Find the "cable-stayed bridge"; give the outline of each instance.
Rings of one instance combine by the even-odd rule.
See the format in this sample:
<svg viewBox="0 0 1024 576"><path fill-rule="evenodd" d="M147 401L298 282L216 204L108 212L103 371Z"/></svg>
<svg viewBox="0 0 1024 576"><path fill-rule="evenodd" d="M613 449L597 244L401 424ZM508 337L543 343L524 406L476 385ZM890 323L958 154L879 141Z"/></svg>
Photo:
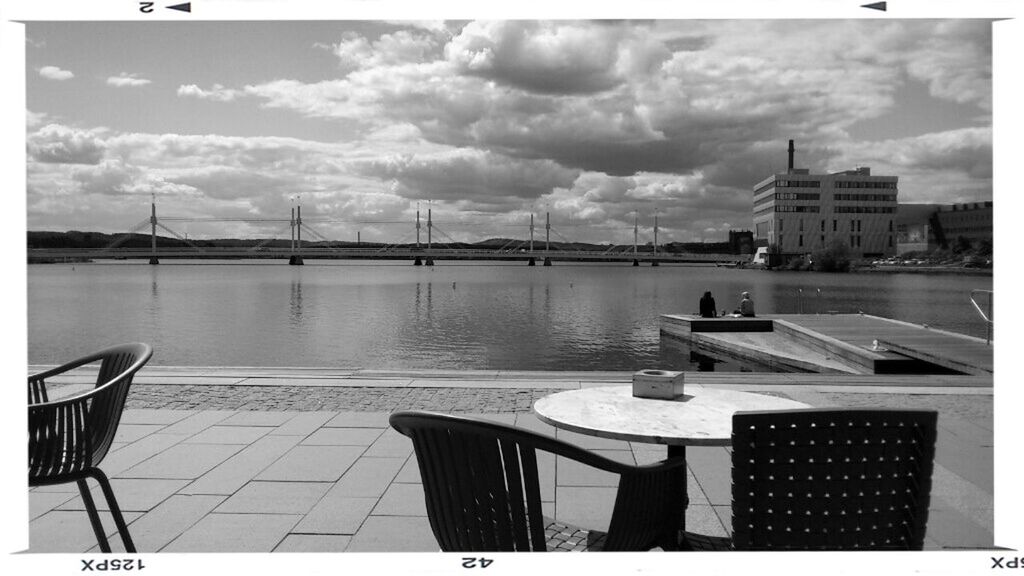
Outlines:
<svg viewBox="0 0 1024 576"><path fill-rule="evenodd" d="M312 219L302 220L301 207L293 208L289 219L157 216L155 201L149 216L101 248L60 248L28 247L29 262L77 261L99 259L146 259L152 264L158 264L161 259L288 259L290 264L303 264L305 259L392 259L409 260L416 265L432 265L439 260L462 260L523 261L530 265L551 265L554 261L648 263L655 266L664 263L709 263L733 265L750 261L750 254L667 252L657 241L658 227L655 215L652 241L641 243L639 224L634 218L632 243L598 245L571 241L550 224L550 214L546 214L544 225L535 225L533 214L528 225L529 238L474 244L457 241L439 227L428 210L424 222L418 209L414 223L395 221L365 221L358 224L382 224L405 225L407 233L394 243L331 240L311 224L329 224L341 221ZM195 222L208 224L234 222L269 226L280 224L276 231L265 237L246 242L239 241L227 246L189 238L171 227ZM149 247L138 246L139 236L149 231ZM157 237L158 228L177 240L168 245L167 237ZM443 242L435 242L435 236L444 238ZM125 246L133 239L135 246Z"/></svg>

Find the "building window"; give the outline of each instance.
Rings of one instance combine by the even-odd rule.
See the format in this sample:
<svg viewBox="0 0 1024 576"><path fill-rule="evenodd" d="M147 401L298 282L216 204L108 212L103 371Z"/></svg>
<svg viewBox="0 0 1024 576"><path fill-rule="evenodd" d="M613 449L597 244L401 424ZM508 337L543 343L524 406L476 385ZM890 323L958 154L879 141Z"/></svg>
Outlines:
<svg viewBox="0 0 1024 576"><path fill-rule="evenodd" d="M825 231L825 222L826 221L822 220L820 222L820 231L823 232Z"/></svg>
<svg viewBox="0 0 1024 576"><path fill-rule="evenodd" d="M781 234L779 234L778 239L778 245L781 247L783 244L783 235Z"/></svg>
<svg viewBox="0 0 1024 576"><path fill-rule="evenodd" d="M857 231L860 232L862 231L862 222L859 218L857 221Z"/></svg>
<svg viewBox="0 0 1024 576"><path fill-rule="evenodd" d="M798 245L802 247L803 245L803 236L801 233L798 237Z"/></svg>
<svg viewBox="0 0 1024 576"><path fill-rule="evenodd" d="M837 230L837 220L834 219L833 222L833 232L836 232Z"/></svg>
<svg viewBox="0 0 1024 576"><path fill-rule="evenodd" d="M783 231L783 221L784 220L780 219L778 221L778 231L781 232Z"/></svg>
<svg viewBox="0 0 1024 576"><path fill-rule="evenodd" d="M803 222L802 218L801 218L798 223L799 227L799 231L803 232L804 228Z"/></svg>
<svg viewBox="0 0 1024 576"><path fill-rule="evenodd" d="M889 220L888 224L888 228L889 232L892 232L893 230L893 221L891 220ZM890 245L891 247L891 244Z"/></svg>
<svg viewBox="0 0 1024 576"><path fill-rule="evenodd" d="M891 248L893 245L893 239L891 235L888 238L888 246Z"/></svg>
<svg viewBox="0 0 1024 576"><path fill-rule="evenodd" d="M851 220L850 223L850 231L852 232L856 231L856 227L855 226L856 222L855 220Z"/></svg>
<svg viewBox="0 0 1024 576"><path fill-rule="evenodd" d="M825 236L823 233L820 238L821 238L821 245L824 246L825 244Z"/></svg>

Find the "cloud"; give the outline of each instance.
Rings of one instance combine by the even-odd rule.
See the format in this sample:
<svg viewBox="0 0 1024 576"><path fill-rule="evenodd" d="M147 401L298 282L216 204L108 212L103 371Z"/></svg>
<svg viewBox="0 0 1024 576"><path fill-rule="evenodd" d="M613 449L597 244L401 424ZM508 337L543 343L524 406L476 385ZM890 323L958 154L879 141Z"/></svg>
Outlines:
<svg viewBox="0 0 1024 576"><path fill-rule="evenodd" d="M446 57L463 73L475 75L529 91L564 94L590 93L604 91L619 85L634 73L650 73L671 55L666 47L647 39L642 26L567 22L509 21L471 22L445 48Z"/></svg>
<svg viewBox="0 0 1024 576"><path fill-rule="evenodd" d="M458 151L454 153L429 157L413 156L400 156L353 164L353 168L360 174L383 180L396 180L400 185L398 194L408 198L456 201L493 202L498 199L514 198L518 201L535 199L557 187L569 185L579 173L564 168L549 160L521 160L478 151Z"/></svg>
<svg viewBox="0 0 1024 576"><path fill-rule="evenodd" d="M151 80L139 78L137 74L130 74L123 72L117 76L107 77L106 84L117 87L137 87L146 85L151 83Z"/></svg>
<svg viewBox="0 0 1024 576"><path fill-rule="evenodd" d="M104 156L105 147L97 131L79 130L56 124L49 124L28 135L27 142L27 148L30 158L35 161L45 163L88 164L98 164Z"/></svg>
<svg viewBox="0 0 1024 576"><path fill-rule="evenodd" d="M74 74L70 71L64 70L55 66L45 66L39 69L39 74L44 78L61 81L70 79L74 77Z"/></svg>
<svg viewBox="0 0 1024 576"><path fill-rule="evenodd" d="M203 90L193 83L188 85L181 85L177 90L177 95L181 97L189 97L220 102L229 102L234 100L241 94L238 90L226 88L219 84L214 84L210 90Z"/></svg>
<svg viewBox="0 0 1024 576"><path fill-rule="evenodd" d="M338 59L342 69L346 71L407 63L422 62L440 54L440 45L435 35L406 30L401 30L393 33L381 35L377 40L371 41L365 37L353 32L344 33L340 42L331 46L332 51Z"/></svg>

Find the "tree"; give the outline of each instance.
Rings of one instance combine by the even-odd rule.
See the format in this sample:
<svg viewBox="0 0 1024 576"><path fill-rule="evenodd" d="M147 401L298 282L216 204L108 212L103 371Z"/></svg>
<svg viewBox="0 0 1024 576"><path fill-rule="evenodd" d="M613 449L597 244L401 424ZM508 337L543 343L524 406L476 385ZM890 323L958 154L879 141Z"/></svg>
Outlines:
<svg viewBox="0 0 1024 576"><path fill-rule="evenodd" d="M843 240L835 239L826 247L818 250L812 253L813 268L815 271L828 272L848 272L850 265L849 248Z"/></svg>

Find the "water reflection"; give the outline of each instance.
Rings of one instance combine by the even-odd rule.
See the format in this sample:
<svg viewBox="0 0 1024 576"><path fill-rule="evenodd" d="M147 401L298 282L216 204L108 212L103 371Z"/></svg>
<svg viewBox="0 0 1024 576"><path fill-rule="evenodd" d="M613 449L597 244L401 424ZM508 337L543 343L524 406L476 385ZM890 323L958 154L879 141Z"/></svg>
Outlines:
<svg viewBox="0 0 1024 576"><path fill-rule="evenodd" d="M303 319L303 305L302 284L301 277L293 277L290 287L289 310L289 319L293 326L301 326Z"/></svg>

